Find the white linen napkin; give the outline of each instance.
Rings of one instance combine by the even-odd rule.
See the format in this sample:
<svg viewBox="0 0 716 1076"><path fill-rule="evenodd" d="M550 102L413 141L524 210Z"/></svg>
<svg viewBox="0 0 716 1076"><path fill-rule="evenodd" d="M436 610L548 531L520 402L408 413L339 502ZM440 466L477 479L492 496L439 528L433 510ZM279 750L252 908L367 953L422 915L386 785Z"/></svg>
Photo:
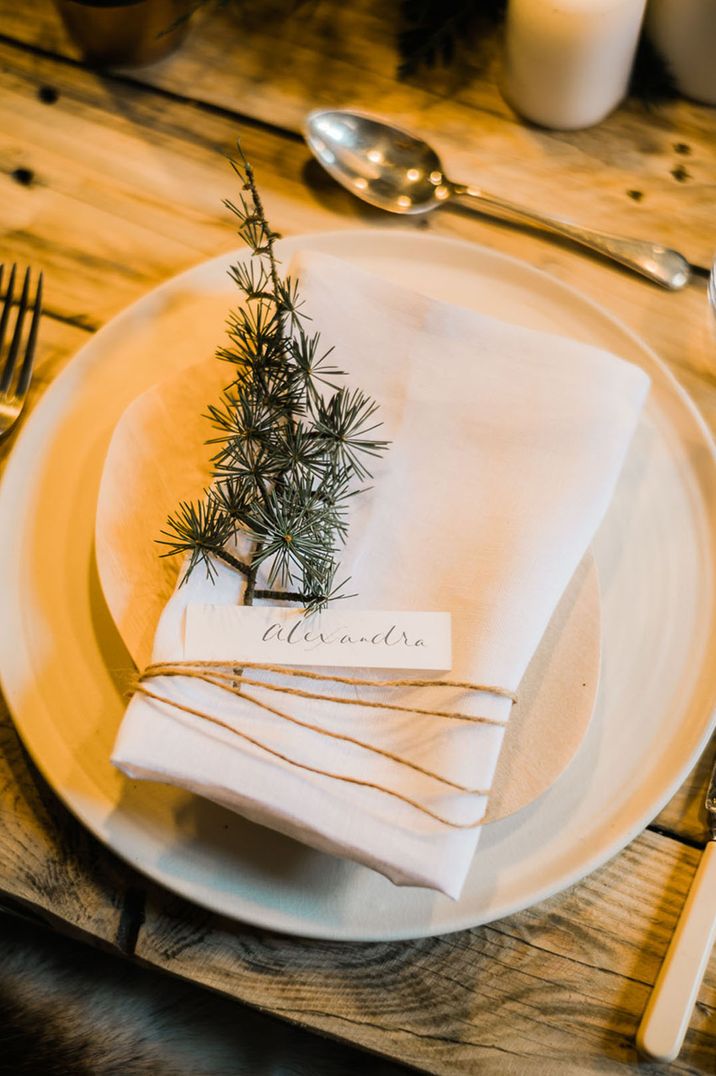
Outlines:
<svg viewBox="0 0 716 1076"><path fill-rule="evenodd" d="M324 254L306 252L290 267L324 345L337 344L337 363L349 373L348 381L376 397L390 450L374 467L373 489L356 500L342 567L358 596L346 603L360 609L449 611L453 618L453 678L516 689L558 602L608 506L648 389L648 377L638 368L594 347L508 324L416 294ZM367 864L399 884L429 887L458 898L481 830L450 828L392 796L296 768L221 728L136 694L127 709L111 758L129 776L167 782L194 791L314 847ZM411 769L347 743L292 724L201 682L164 678L153 683L158 693L214 715L298 762L393 788L457 822L482 818L487 797L456 793ZM366 740L475 789L490 789L505 728L291 699L291 712L300 718ZM184 659L183 613L187 603L241 602L243 578L221 563L215 584L198 571L167 603L155 636L153 661ZM511 703L487 694L468 697L442 688L406 689L398 701L428 708L455 708L507 722ZM276 706L276 695L262 694Z"/></svg>

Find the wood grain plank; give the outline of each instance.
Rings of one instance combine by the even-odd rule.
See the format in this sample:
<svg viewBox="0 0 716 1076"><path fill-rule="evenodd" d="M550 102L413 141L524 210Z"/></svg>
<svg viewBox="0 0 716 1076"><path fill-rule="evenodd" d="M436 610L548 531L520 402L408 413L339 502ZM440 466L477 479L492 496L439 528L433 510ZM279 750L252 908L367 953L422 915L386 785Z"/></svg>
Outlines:
<svg viewBox="0 0 716 1076"><path fill-rule="evenodd" d="M648 832L601 870L562 895L501 922L455 934L407 943L344 944L306 941L262 933L204 912L152 889L136 953L146 962L239 998L255 1006L434 1073L622 1073L637 1063L633 1037L697 862L697 852L670 839ZM670 1068L642 1064L640 1072L710 1073L716 1058L716 957L711 961L681 1059Z"/></svg>
<svg viewBox="0 0 716 1076"><path fill-rule="evenodd" d="M382 113L419 130L436 143L457 179L484 186L518 202L573 217L584 225L659 240L682 250L692 260L708 266L716 241L711 210L716 183L716 112L683 100L646 113L641 105L630 100L598 127L579 132L551 132L520 123L498 93L499 59L495 41L475 49L473 66L460 81L451 72L431 71L408 83L396 80L395 13L381 0L355 0L350 4L324 0L295 15L285 0L261 4L253 15L226 9L200 15L183 47L173 56L151 68L125 73L126 77L298 132L308 110L321 106L354 107ZM30 0L22 5L0 0L0 23L3 33L33 46L77 58L50 0ZM595 198L595 175L600 180Z"/></svg>
<svg viewBox="0 0 716 1076"><path fill-rule="evenodd" d="M139 924L143 890L134 873L105 851L69 813L52 792L25 754L3 701L0 698L0 905L30 909L32 915L62 929L124 952L131 952Z"/></svg>
<svg viewBox="0 0 716 1076"><path fill-rule="evenodd" d="M573 249L458 211L446 211L421 222L396 218L361 205L321 172L301 143L184 102L175 101L0 43L0 152L8 168L0 178L2 240L20 259L39 262L48 270L48 300L61 315L96 326L159 281L193 263L237 245L232 226L221 200L233 191L232 179L221 157L230 152L239 131L257 169L274 226L286 234L367 225L408 229L468 239L523 259L575 285L619 316L678 368L697 373L713 371L711 329L706 318L705 281L698 280L682 293L670 293ZM38 99L38 88L49 81L61 94L56 103L47 106ZM18 168L33 176L28 185L17 183Z"/></svg>

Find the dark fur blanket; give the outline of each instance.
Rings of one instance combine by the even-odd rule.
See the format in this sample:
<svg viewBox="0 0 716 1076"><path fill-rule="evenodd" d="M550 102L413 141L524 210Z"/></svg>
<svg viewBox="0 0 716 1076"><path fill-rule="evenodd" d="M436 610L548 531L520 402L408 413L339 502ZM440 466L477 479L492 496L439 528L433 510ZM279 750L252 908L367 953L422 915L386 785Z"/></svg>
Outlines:
<svg viewBox="0 0 716 1076"><path fill-rule="evenodd" d="M13 915L0 913L0 1073L4 1076L198 1076L346 1076L368 1072L373 1076L399 1076L407 1070L259 1014L233 1001L58 936Z"/></svg>

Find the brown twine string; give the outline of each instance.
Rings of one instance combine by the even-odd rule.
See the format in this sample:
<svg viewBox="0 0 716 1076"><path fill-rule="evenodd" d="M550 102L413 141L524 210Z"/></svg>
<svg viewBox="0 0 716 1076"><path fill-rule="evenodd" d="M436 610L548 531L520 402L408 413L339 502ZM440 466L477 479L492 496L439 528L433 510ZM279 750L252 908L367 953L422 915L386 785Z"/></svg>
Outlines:
<svg viewBox="0 0 716 1076"><path fill-rule="evenodd" d="M365 742L347 734L340 733L298 718L274 707L241 690L238 684L245 683L262 687L266 686L263 682L240 677L236 679L217 679L207 674L193 674L204 682L220 688L237 697L244 698L265 710L296 725L335 739L353 744L367 751L380 755L423 774L461 792L475 794L484 794L483 790L471 788L455 782L431 770L384 749ZM161 675L184 675L180 672L172 671ZM306 697L331 699L331 696L319 696L310 695Z"/></svg>
<svg viewBox="0 0 716 1076"><path fill-rule="evenodd" d="M189 660L181 662L156 663L147 667L142 675L150 676L163 675L158 671L166 667L187 667L203 669L233 670L238 664L243 668L273 672L288 676L342 684L375 687L450 687L507 698L516 704L518 696L511 691L497 686L478 684L468 681L424 679L391 679L355 678L326 673L319 673L291 666L243 661L238 662Z"/></svg>
<svg viewBox="0 0 716 1076"><path fill-rule="evenodd" d="M209 682L209 676L214 678L211 682L224 681L228 684L246 684L271 691L314 700L326 701L342 705L361 706L484 724L501 726L505 723L497 719L448 711L421 708L360 698L350 698L308 691L242 676L232 666L230 673L226 664L216 663L216 671L212 671L214 663L204 663L184 662L151 664L142 676L183 676ZM400 684L450 686L446 681L378 681L330 677L322 677L318 674L311 674L312 679L322 679L372 687L379 686L392 686ZM278 666L272 666L270 671L281 672L288 671ZM256 668L257 666L244 663L242 668ZM211 673L203 672L203 668L211 669Z"/></svg>
<svg viewBox="0 0 716 1076"><path fill-rule="evenodd" d="M144 680L160 676L187 676L217 687L245 700L287 721L329 737L350 743L402 765L463 793L484 796L489 790L469 788L388 751L357 739L299 719L273 707L242 690L241 683L307 698L353 705L365 705L379 708L502 726L502 721L445 711L433 711L359 699L353 700L276 685L238 675L239 670L227 662L194 662L156 663L148 666L138 678L134 690L156 701L219 726L266 752L297 768L336 780L376 790L398 799L450 828L467 829L482 826L483 819L467 823L454 822L402 793L373 782L332 772L300 762L252 737L212 714L190 707L149 690L142 685ZM374 687L423 686L455 687L492 694L516 701L514 694L502 688L456 681L403 679L399 680L376 680L315 673L277 665L241 662L241 668L257 669L316 680Z"/></svg>

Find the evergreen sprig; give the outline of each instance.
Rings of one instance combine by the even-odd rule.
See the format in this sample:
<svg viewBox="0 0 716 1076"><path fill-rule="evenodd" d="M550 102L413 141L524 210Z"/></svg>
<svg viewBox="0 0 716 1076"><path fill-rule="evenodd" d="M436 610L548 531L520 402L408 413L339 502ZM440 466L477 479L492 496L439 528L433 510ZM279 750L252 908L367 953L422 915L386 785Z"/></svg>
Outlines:
<svg viewBox="0 0 716 1076"><path fill-rule="evenodd" d="M274 245L279 237L268 223L251 165L239 147L239 160L230 162L242 186L237 200L224 203L238 221L238 233L251 251L251 259L231 266L230 275L244 299L227 321L228 342L218 349L216 356L233 367L234 376L217 403L209 404L207 416L216 433L206 442L217 447L212 462L213 483L198 503L182 502L168 520L159 542L168 548L162 555L187 557L184 580L200 565L212 579L219 559L247 577L245 604L259 597L301 602L312 610L343 594L344 581L336 585L339 552L348 532L347 512L352 497L363 491L361 485L370 476L369 463L385 451L389 443L378 438L377 403L360 390L340 384L346 374L332 363L333 348L323 349L318 331L308 332L297 280L281 276ZM267 588L257 589L258 570L265 572Z"/></svg>

